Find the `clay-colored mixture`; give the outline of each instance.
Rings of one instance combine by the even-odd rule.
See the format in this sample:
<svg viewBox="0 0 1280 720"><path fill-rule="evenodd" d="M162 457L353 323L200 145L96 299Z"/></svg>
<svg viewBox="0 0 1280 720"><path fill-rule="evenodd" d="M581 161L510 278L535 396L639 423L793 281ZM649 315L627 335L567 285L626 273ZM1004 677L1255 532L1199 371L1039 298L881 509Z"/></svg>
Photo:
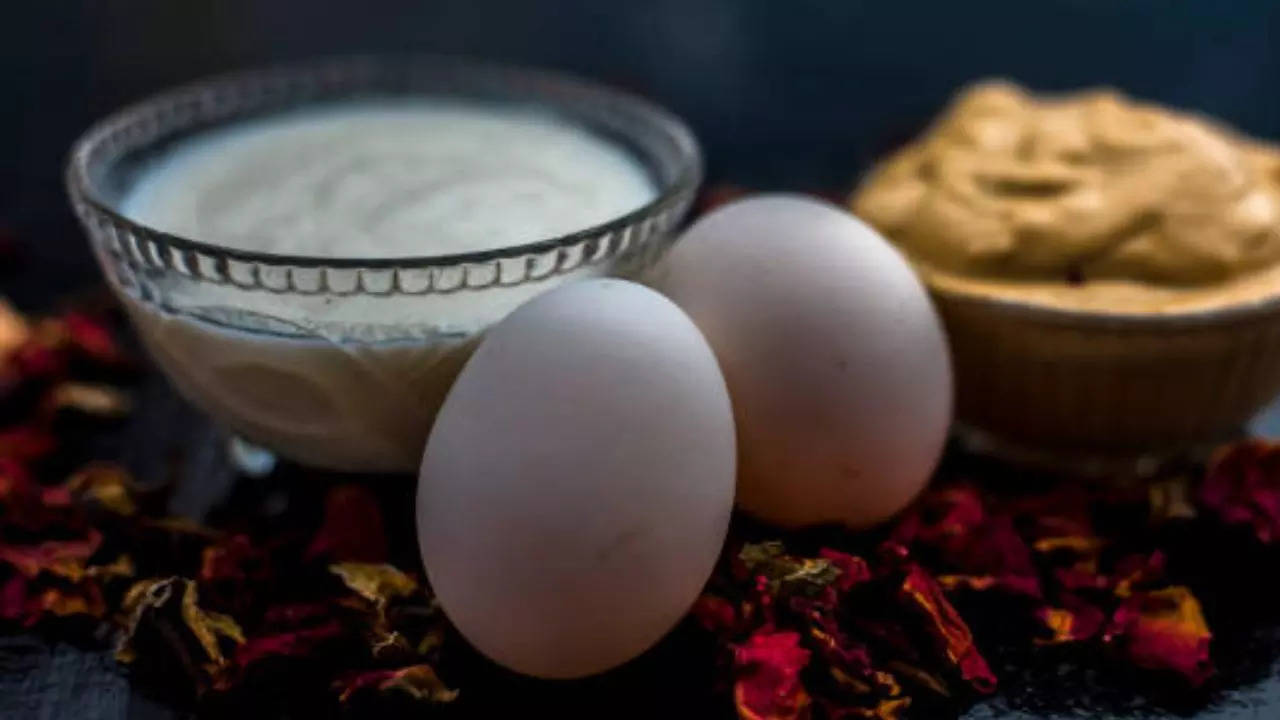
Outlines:
<svg viewBox="0 0 1280 720"><path fill-rule="evenodd" d="M1141 312L1200 309L1260 299L1280 289L1280 149L1243 138L1204 118L1132 101L1112 91L1095 91L1060 97L1037 97L1007 83L983 83L963 92L925 135L874 170L851 200L854 211L900 244L934 287L1078 309Z"/></svg>

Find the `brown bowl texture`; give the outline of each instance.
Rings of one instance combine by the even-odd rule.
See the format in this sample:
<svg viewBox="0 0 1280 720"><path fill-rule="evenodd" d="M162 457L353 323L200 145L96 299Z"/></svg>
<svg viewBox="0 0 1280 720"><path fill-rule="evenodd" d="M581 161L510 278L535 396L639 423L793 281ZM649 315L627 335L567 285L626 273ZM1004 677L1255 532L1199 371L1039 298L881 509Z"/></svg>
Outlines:
<svg viewBox="0 0 1280 720"><path fill-rule="evenodd" d="M932 287L933 295L946 326L952 351L957 391L957 420L962 429L1008 450L1061 456L1124 457L1174 455L1218 442L1239 433L1246 422L1280 392L1280 298L1180 314L1121 314L1065 310Z"/></svg>

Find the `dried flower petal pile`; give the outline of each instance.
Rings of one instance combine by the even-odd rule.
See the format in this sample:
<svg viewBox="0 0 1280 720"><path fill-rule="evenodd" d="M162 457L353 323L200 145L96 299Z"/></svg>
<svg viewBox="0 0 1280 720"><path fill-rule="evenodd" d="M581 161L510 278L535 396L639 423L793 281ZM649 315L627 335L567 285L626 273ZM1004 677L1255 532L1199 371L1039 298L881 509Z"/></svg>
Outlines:
<svg viewBox="0 0 1280 720"><path fill-rule="evenodd" d="M739 517L720 565L681 631L712 639L714 650L688 661L717 667L724 713L746 719L934 717L951 714L998 690L1000 665L989 659L1005 650L1049 654L1077 649L1101 670L1173 679L1189 688L1214 686L1213 615L1181 575L1184 547L1167 541L1170 526L1216 532L1224 554L1269 551L1280 538L1280 447L1251 439L1225 448L1203 469L1188 468L1140 488L1023 477L981 462L949 464L931 489L887 527L857 535L831 528L784 534ZM0 304L0 628L109 640L138 683L178 702L216 705L264 688L323 709L397 703L427 712L484 691L449 661L460 650L420 573L414 553L390 529L406 523L370 485L315 481L305 522L259 527L207 526L163 513L166 488L141 487L124 467L77 456L72 442L129 414L131 363L101 320L82 312L33 321Z"/></svg>
<svg viewBox="0 0 1280 720"><path fill-rule="evenodd" d="M0 368L8 380L0 401L15 423L0 430L0 620L13 630L39 628L54 633L115 627L116 656L142 683L165 689L177 699L225 695L265 681L329 689L328 696L343 703L391 692L429 703L450 702L456 694L433 670L444 622L420 579L389 564L380 500L361 485L330 486L318 524L308 533L290 532L268 537L203 527L186 520L142 511L155 504L121 466L91 461L63 479L50 478L60 464L45 462L60 452L61 412L69 410L100 423L118 419L130 409L127 390L85 380L115 377L130 363L103 324L80 313L29 323L5 304L0 309Z"/></svg>

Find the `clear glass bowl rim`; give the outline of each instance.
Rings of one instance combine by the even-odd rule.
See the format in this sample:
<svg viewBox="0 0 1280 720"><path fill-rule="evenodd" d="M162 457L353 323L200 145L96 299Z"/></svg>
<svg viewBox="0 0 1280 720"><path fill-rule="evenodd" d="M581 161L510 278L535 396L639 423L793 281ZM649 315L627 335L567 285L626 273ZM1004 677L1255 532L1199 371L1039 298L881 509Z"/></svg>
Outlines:
<svg viewBox="0 0 1280 720"><path fill-rule="evenodd" d="M154 94L112 113L90 127L72 144L64 179L71 198L121 228L162 243L177 251L200 253L216 258L263 265L309 269L368 270L417 268L434 269L493 262L553 251L637 225L673 206L688 202L703 179L703 155L694 133L681 119L658 105L639 96L566 73L452 56L424 55L371 55L334 58L227 73L204 78ZM359 77L376 81L365 89L377 88L376 78L422 69L451 76L462 83L509 82L531 91L552 108L566 106L567 96L608 103L667 135L678 149L680 165L673 180L661 184L657 196L641 207L606 222L563 235L510 246L463 253L394 257L322 256L285 254L237 249L161 231L126 217L104 199L90 172L95 152L121 126L138 123L142 118L187 101L256 86L302 78L322 79L339 74L355 77L353 88L361 87ZM257 114L258 110L232 114L233 119ZM155 140L139 144L135 151Z"/></svg>

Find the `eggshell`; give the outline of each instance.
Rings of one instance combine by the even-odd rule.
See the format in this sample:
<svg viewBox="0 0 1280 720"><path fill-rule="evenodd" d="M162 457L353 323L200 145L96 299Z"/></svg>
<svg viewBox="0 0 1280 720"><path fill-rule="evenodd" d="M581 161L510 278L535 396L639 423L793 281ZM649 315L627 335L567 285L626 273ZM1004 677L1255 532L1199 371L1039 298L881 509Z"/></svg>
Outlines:
<svg viewBox="0 0 1280 720"><path fill-rule="evenodd" d="M738 504L753 515L787 527L838 521L856 527L875 524L904 507L925 485L940 456L952 416L952 380L948 350L941 324L924 288L904 258L874 230L837 206L800 196L764 195L727 204L700 220L685 233L660 269L657 284L695 320L717 353L734 405L740 452Z"/></svg>
<svg viewBox="0 0 1280 720"><path fill-rule="evenodd" d="M606 670L643 652L675 625L700 593L722 547L733 502L736 451L731 404L713 353L695 325L675 304L648 288L626 281L599 279L563 286L526 303L489 331L449 392L431 433L422 465L417 502L418 535L426 571L446 614L469 641L485 655L518 672L549 678L577 677Z"/></svg>

